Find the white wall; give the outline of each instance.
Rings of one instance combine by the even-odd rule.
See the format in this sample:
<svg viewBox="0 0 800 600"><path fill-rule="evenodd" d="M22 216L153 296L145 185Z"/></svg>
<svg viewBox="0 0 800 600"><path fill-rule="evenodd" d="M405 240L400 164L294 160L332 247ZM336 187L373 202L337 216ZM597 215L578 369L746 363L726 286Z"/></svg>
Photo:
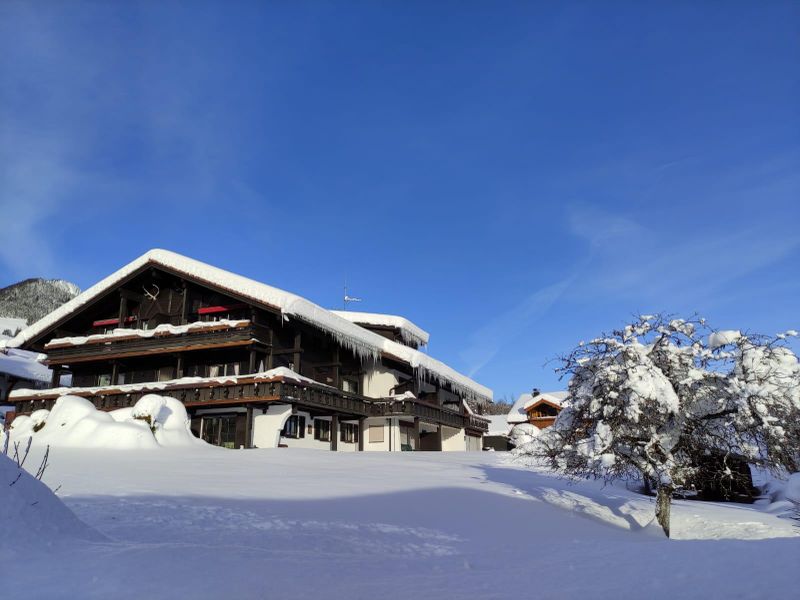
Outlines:
<svg viewBox="0 0 800 600"><path fill-rule="evenodd" d="M253 446L259 448L276 448L279 440L279 435L285 423L292 414L292 409L291 405L270 405L265 414L254 414L253 421Z"/></svg>
<svg viewBox="0 0 800 600"><path fill-rule="evenodd" d="M464 429L459 429L443 426L442 427L442 451L466 451L466 446L465 433Z"/></svg>
<svg viewBox="0 0 800 600"><path fill-rule="evenodd" d="M400 441L399 418L369 418L365 420L362 434L364 441L364 451L400 451ZM369 442L369 426L380 426L383 430L383 442Z"/></svg>
<svg viewBox="0 0 800 600"><path fill-rule="evenodd" d="M385 397L389 395L391 390L400 383L400 379L397 371L387 368L382 365L375 365L375 367L365 373L363 387L365 396L376 398Z"/></svg>
<svg viewBox="0 0 800 600"><path fill-rule="evenodd" d="M466 451L482 451L483 445L483 436L476 436L466 435Z"/></svg>

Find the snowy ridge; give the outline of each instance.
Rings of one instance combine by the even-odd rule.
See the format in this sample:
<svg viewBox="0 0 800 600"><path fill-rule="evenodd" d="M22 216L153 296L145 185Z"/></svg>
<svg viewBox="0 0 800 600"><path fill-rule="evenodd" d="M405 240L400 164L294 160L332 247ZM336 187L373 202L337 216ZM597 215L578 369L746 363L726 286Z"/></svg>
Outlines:
<svg viewBox="0 0 800 600"><path fill-rule="evenodd" d="M227 384L236 383L241 380L271 381L278 380L289 380L306 384L326 385L300 375L285 367L278 367L264 372L234 376L212 377L186 377L164 381L88 387L64 387L39 390L34 390L23 388L13 390L9 395L10 399L29 396L48 397L74 395L91 395L106 394L114 392L131 393L146 391L161 391L180 386L196 386L206 384Z"/></svg>
<svg viewBox="0 0 800 600"><path fill-rule="evenodd" d="M324 331L363 360L376 360L383 354L409 364L415 370L418 377L437 383L448 382L456 392L479 401L492 401L492 391L444 364L423 353L369 331L299 296L166 250L154 249L146 253L102 280L21 332L14 338L3 343L10 347L18 347L31 340L116 284L148 264L157 265L190 278L231 292L280 311L285 319L295 318Z"/></svg>
<svg viewBox="0 0 800 600"><path fill-rule="evenodd" d="M163 324L149 330L122 328L114 329L112 333L59 338L53 338L44 348L49 349L59 347L81 345L128 338L146 338L185 334L192 331L215 329L232 329L249 325L249 320L226 320L216 321L199 321L180 326L168 324Z"/></svg>
<svg viewBox="0 0 800 600"><path fill-rule="evenodd" d="M422 346L428 345L430 334L412 322L404 317L400 316L377 313L368 313L364 312L331 310L330 312L347 320L358 325L368 325L398 329L403 340L409 343L413 343Z"/></svg>
<svg viewBox="0 0 800 600"><path fill-rule="evenodd" d="M28 279L0 289L0 317L10 317L24 320L28 325L42 318L50 312L80 294L80 289L72 283L62 280Z"/></svg>

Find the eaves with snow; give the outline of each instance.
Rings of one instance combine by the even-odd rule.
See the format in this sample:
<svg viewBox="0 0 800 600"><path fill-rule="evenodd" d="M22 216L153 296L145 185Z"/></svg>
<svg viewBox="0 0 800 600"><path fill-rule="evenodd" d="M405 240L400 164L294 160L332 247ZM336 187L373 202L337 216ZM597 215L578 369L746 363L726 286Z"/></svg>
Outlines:
<svg viewBox="0 0 800 600"><path fill-rule="evenodd" d="M371 326L398 330L402 339L406 342L418 346L426 346L429 340L429 333L418 326L409 320L401 316L383 314L379 313L371 313L352 311L344 311L332 310L330 312L353 323L362 326L370 327Z"/></svg>
<svg viewBox="0 0 800 600"><path fill-rule="evenodd" d="M30 342L67 319L77 310L101 296L123 281L149 267L158 267L200 284L226 291L257 304L279 312L285 320L295 319L313 326L331 336L342 346L351 350L363 360L393 359L409 365L420 379L438 383L448 383L454 391L476 401L492 401L491 390L424 353L370 331L335 312L326 309L302 297L251 279L167 250L155 249L146 253L99 282L21 332L14 338L1 343L10 348L18 348ZM427 334L408 320L403 326L407 332L427 341Z"/></svg>

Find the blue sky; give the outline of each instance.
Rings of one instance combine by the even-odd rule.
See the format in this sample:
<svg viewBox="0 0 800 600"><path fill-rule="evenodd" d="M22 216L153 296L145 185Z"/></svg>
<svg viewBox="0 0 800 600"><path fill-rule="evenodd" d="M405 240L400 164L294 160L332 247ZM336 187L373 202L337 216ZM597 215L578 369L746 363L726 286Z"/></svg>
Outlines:
<svg viewBox="0 0 800 600"><path fill-rule="evenodd" d="M61 277L86 287L153 246L168 248L306 296L324 306L340 306L344 280L364 302L357 309L405 315L433 333L429 352L493 388L498 399L537 387L559 388L550 358L640 312L703 313L717 326L775 333L800 324L800 5L789 2L626 3L440 2L67 3L51 2L0 3L0 281L1 286L29 276Z"/></svg>

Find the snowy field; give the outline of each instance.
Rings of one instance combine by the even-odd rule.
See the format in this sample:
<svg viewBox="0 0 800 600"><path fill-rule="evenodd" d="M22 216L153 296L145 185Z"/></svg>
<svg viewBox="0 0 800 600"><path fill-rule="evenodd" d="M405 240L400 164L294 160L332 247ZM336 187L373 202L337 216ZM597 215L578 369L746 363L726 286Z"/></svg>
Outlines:
<svg viewBox="0 0 800 600"><path fill-rule="evenodd" d="M226 450L199 446L195 448L122 451L55 448L43 479L88 527L75 523L31 537L27 520L51 508L38 504L24 508L24 518L7 524L0 542L3 597L12 598L409 598L796 598L800 560L800 529L755 506L677 501L673 510L675 540L668 540L651 524L653 502L622 487L607 487L591 482L572 485L551 476L508 464L504 453L333 453L308 450ZM41 450L35 449L25 466L35 472Z"/></svg>

